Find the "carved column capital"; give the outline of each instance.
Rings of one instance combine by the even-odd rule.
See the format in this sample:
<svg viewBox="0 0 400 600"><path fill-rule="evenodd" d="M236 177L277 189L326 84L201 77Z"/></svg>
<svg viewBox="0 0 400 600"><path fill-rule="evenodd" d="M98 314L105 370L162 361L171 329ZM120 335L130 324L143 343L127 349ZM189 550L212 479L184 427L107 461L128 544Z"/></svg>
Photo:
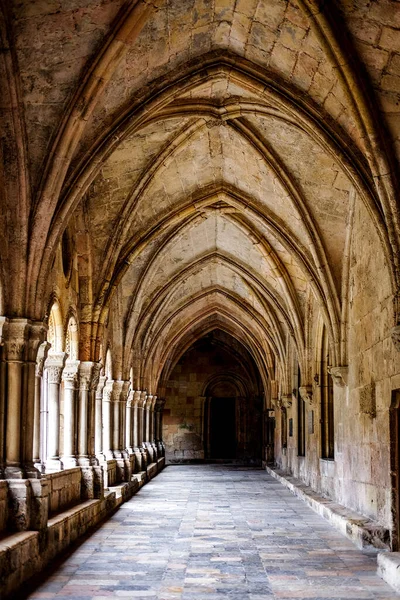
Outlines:
<svg viewBox="0 0 400 600"><path fill-rule="evenodd" d="M100 376L96 390L96 397L101 398L103 395L103 391L105 387L107 381L107 377L105 376Z"/></svg>
<svg viewBox="0 0 400 600"><path fill-rule="evenodd" d="M334 367L327 367L328 372L332 377L335 384L341 387L348 386L348 366L338 366Z"/></svg>
<svg viewBox="0 0 400 600"><path fill-rule="evenodd" d="M5 356L7 361L12 362L20 362L25 360L28 340L30 320L26 319L13 319L11 320L6 320L3 329L3 337L5 349Z"/></svg>
<svg viewBox="0 0 400 600"><path fill-rule="evenodd" d="M48 352L51 346L51 344L46 341L44 341L39 347L36 358L36 362L35 375L38 377L42 377L43 373L44 365L48 355Z"/></svg>
<svg viewBox="0 0 400 600"><path fill-rule="evenodd" d="M127 403L129 396L130 385L130 381L128 379L127 381L123 381L123 383L121 391L120 401L124 403L125 404Z"/></svg>
<svg viewBox="0 0 400 600"><path fill-rule="evenodd" d="M37 358L38 351L41 345L46 342L47 328L43 322L31 322L28 328L28 339L27 348L28 360L32 362L36 362Z"/></svg>
<svg viewBox="0 0 400 600"><path fill-rule="evenodd" d="M52 352L48 354L48 355L44 365L46 370L48 374L48 379L49 383L60 384L63 371L65 364L67 354L63 352Z"/></svg>
<svg viewBox="0 0 400 600"><path fill-rule="evenodd" d="M290 408L291 408L293 401L293 397L292 393L288 393L286 394L282 394L280 399L281 403L282 406L287 409Z"/></svg>
<svg viewBox="0 0 400 600"><path fill-rule="evenodd" d="M79 363L78 373L79 389L83 391L88 392L93 388L93 378L100 375L100 371L98 369L98 363L95 363L89 360L86 360Z"/></svg>
<svg viewBox="0 0 400 600"><path fill-rule="evenodd" d="M112 380L107 380L104 387L103 392L103 400L106 402L111 402L113 394L114 381Z"/></svg>
<svg viewBox="0 0 400 600"><path fill-rule="evenodd" d="M140 400L141 395L141 391L139 390L137 390L132 392L133 393L132 400L132 406L137 407Z"/></svg>
<svg viewBox="0 0 400 600"><path fill-rule="evenodd" d="M313 404L313 390L311 385L305 385L307 386L303 386L299 387L299 392L302 399L306 402L311 405Z"/></svg>
<svg viewBox="0 0 400 600"><path fill-rule="evenodd" d="M153 397L152 393L151 395L150 393L147 397L145 406L146 410L150 411L152 407Z"/></svg>
<svg viewBox="0 0 400 600"><path fill-rule="evenodd" d="M139 402L138 404L139 408L145 408L147 396L147 392L146 391L142 391L140 393L140 397Z"/></svg>
<svg viewBox="0 0 400 600"><path fill-rule="evenodd" d="M80 361L66 361L66 363L62 375L62 379L65 386L71 388L75 389L77 384L78 378L78 374Z"/></svg>
<svg viewBox="0 0 400 600"><path fill-rule="evenodd" d="M112 397L112 401L117 402L119 403L123 388L125 382L122 380L114 380L113 390Z"/></svg>
<svg viewBox="0 0 400 600"><path fill-rule="evenodd" d="M96 391L99 383L100 375L102 367L102 364L99 362L94 362L92 368L91 380L90 384L90 388L92 391Z"/></svg>

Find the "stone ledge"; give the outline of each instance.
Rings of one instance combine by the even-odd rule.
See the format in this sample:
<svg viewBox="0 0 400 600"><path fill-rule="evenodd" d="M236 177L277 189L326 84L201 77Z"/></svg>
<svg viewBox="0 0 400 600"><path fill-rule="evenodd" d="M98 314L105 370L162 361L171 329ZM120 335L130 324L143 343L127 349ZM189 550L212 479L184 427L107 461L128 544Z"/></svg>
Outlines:
<svg viewBox="0 0 400 600"><path fill-rule="evenodd" d="M377 573L381 578L398 592L400 593L400 552L383 552L378 554L377 559Z"/></svg>
<svg viewBox="0 0 400 600"><path fill-rule="evenodd" d="M140 488L146 483L147 479L147 474L145 471L141 471L137 473L135 473L132 475L132 479L136 479Z"/></svg>
<svg viewBox="0 0 400 600"><path fill-rule="evenodd" d="M157 469L159 473L165 466L165 457L163 456L157 459Z"/></svg>
<svg viewBox="0 0 400 600"><path fill-rule="evenodd" d="M365 550L376 551L384 549L389 549L390 539L390 534L389 530L379 525L368 518L362 516L357 513L318 494L308 486L301 481L285 473L266 466L266 472L273 477L286 487L295 495L303 500L307 505L324 518L333 526L349 539L360 549Z"/></svg>
<svg viewBox="0 0 400 600"><path fill-rule="evenodd" d="M147 472L147 476L149 480L156 476L159 471L157 463L152 463L148 465L146 470Z"/></svg>

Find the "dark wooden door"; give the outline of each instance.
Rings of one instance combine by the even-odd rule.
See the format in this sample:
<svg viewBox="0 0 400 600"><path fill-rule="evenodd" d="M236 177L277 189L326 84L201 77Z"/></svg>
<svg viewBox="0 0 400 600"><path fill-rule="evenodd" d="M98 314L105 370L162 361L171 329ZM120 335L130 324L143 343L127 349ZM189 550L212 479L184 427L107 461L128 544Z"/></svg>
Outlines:
<svg viewBox="0 0 400 600"><path fill-rule="evenodd" d="M236 398L211 398L210 425L210 458L215 459L231 459L236 457Z"/></svg>

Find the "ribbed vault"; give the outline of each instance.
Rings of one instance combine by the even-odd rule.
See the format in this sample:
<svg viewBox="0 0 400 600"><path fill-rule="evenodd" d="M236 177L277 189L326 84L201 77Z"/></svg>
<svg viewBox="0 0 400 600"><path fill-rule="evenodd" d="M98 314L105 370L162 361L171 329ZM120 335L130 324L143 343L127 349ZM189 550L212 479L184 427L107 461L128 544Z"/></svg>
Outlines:
<svg viewBox="0 0 400 600"><path fill-rule="evenodd" d="M118 315L112 325L118 344L118 369L121 377L132 369L134 385L156 392L167 364L204 329L218 322L249 347L263 378L275 380L278 372L284 385L290 339L306 379L309 298L316 302L329 336L333 365L346 364L347 343L345 326L349 280L349 244L354 206L362 204L378 235L389 270L393 295L398 293L398 217L396 170L381 121L377 117L378 103L359 74L358 41L348 53L349 39L337 23L347 20L346 8L307 0L183 1L135 0L89 4L63 13L62 28L56 8L28 9L24 1L3 9L5 23L11 19L15 24L15 38L2 27L3 47L9 50L2 68L7 92L5 120L13 123L18 151L5 168L22 173L17 195L6 189L5 204L18 201L17 213L29 243L2 257L3 264L17 269L25 252L28 257L26 288L18 290L21 305L11 310L43 319L51 292L49 278L63 233L69 223L76 238L79 283L80 359L98 361L111 311ZM65 36L68 26L76 32L56 54L61 28ZM41 70L31 77L40 39ZM6 312L13 296L13 283L3 296ZM7 65L18 62L18 82ZM5 225L11 228L12 210L8 210ZM55 85L63 71L63 85Z"/></svg>

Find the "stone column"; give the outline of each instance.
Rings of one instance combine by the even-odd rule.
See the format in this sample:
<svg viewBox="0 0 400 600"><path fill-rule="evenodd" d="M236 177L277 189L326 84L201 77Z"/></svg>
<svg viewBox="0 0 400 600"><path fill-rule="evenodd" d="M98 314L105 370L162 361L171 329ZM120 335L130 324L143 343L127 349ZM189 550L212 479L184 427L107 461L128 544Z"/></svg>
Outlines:
<svg viewBox="0 0 400 600"><path fill-rule="evenodd" d="M26 478L40 478L41 474L35 466L33 459L34 426L35 404L36 378L36 365L39 349L45 340L46 332L46 328L42 322L31 322L29 326L27 353L27 361L24 371L24 377L22 395L22 412L21 416L22 444L22 461ZM44 350L46 353L50 345L45 342L45 346Z"/></svg>
<svg viewBox="0 0 400 600"><path fill-rule="evenodd" d="M144 440L145 418L145 406L147 395L146 391L140 391L140 398L138 404L138 436L139 450L142 456L141 460L141 464L142 470L146 470L148 462L148 458L145 446L144 445Z"/></svg>
<svg viewBox="0 0 400 600"><path fill-rule="evenodd" d="M66 353L51 353L46 360L45 365L47 371L48 391L48 439L46 463L46 472L60 471L63 467L59 453L60 425L60 385L66 357Z"/></svg>
<svg viewBox="0 0 400 600"><path fill-rule="evenodd" d="M88 447L89 427L89 401L93 362L88 361L80 363L78 371L78 464L81 466L88 466L91 464Z"/></svg>
<svg viewBox="0 0 400 600"><path fill-rule="evenodd" d="M145 412L144 411L145 419L145 432L144 445L147 451L148 457L148 464L155 462L154 451L151 442L151 419L152 417L151 410L153 399L153 395L149 394L147 397L144 408Z"/></svg>
<svg viewBox="0 0 400 600"><path fill-rule="evenodd" d="M4 391L5 424L5 443L4 460L5 464L4 473L6 478L13 479L21 479L25 476L22 463L21 448L21 424L23 381L23 363L25 362L29 320L25 319L6 320L3 328L4 338L4 355L5 363L4 374L6 383Z"/></svg>
<svg viewBox="0 0 400 600"><path fill-rule="evenodd" d="M158 456L160 457L165 455L165 449L163 441L162 420L163 412L166 400L165 398L157 398L156 403L155 409L156 413L156 443L158 451Z"/></svg>
<svg viewBox="0 0 400 600"><path fill-rule="evenodd" d="M126 417L128 394L129 396L130 381L123 381L123 383L120 398L120 438L119 436L120 442L119 442L122 452L123 456L128 456L127 449L126 426Z"/></svg>
<svg viewBox="0 0 400 600"><path fill-rule="evenodd" d="M100 376L95 395L95 454L98 459L103 459L103 441L104 443L103 434L103 392L107 379L108 378L104 376Z"/></svg>
<svg viewBox="0 0 400 600"><path fill-rule="evenodd" d="M112 446L114 458L119 459L123 458L122 449L120 443L120 425L121 395L123 387L124 382L121 380L115 380L114 383L112 400L113 404L113 421L112 436L113 444Z"/></svg>
<svg viewBox="0 0 400 600"><path fill-rule="evenodd" d="M140 472L142 470L142 455L139 448L139 434L140 422L139 407L138 407L141 395L141 391L137 390L132 393L132 414L133 436L133 450L135 457L136 472Z"/></svg>
<svg viewBox="0 0 400 600"><path fill-rule="evenodd" d="M96 362L92 363L92 367L89 391L88 416L88 451L90 464L94 466L98 466L99 462L95 452L95 440L96 418L96 392L99 382L100 377L101 363Z"/></svg>
<svg viewBox="0 0 400 600"><path fill-rule="evenodd" d="M64 383L64 453L62 459L64 468L72 468L77 466L76 449L76 400L78 376L79 361L67 361L62 375L62 379Z"/></svg>
<svg viewBox="0 0 400 600"><path fill-rule="evenodd" d="M131 390L128 395L126 406L126 417L125 419L126 431L125 435L126 439L126 448L129 454L133 454L133 438L132 415L132 404L134 392Z"/></svg>
<svg viewBox="0 0 400 600"><path fill-rule="evenodd" d="M103 390L102 406L103 428L103 455L105 460L109 460L113 458L112 447L112 401L114 381L108 379Z"/></svg>
<svg viewBox="0 0 400 600"><path fill-rule="evenodd" d="M41 450L40 446L41 440L41 406L42 402L43 380L44 363L47 357L48 351L51 346L48 342L43 342L39 347L38 353L36 358L35 375L34 409L34 419L33 442L33 462L36 469L40 472L42 471L41 456Z"/></svg>
<svg viewBox="0 0 400 600"><path fill-rule="evenodd" d="M149 437L151 445L153 449L154 456L154 460L156 463L158 456L158 451L155 438L155 407L157 399L157 395L154 395L151 403L150 412L150 437Z"/></svg>

